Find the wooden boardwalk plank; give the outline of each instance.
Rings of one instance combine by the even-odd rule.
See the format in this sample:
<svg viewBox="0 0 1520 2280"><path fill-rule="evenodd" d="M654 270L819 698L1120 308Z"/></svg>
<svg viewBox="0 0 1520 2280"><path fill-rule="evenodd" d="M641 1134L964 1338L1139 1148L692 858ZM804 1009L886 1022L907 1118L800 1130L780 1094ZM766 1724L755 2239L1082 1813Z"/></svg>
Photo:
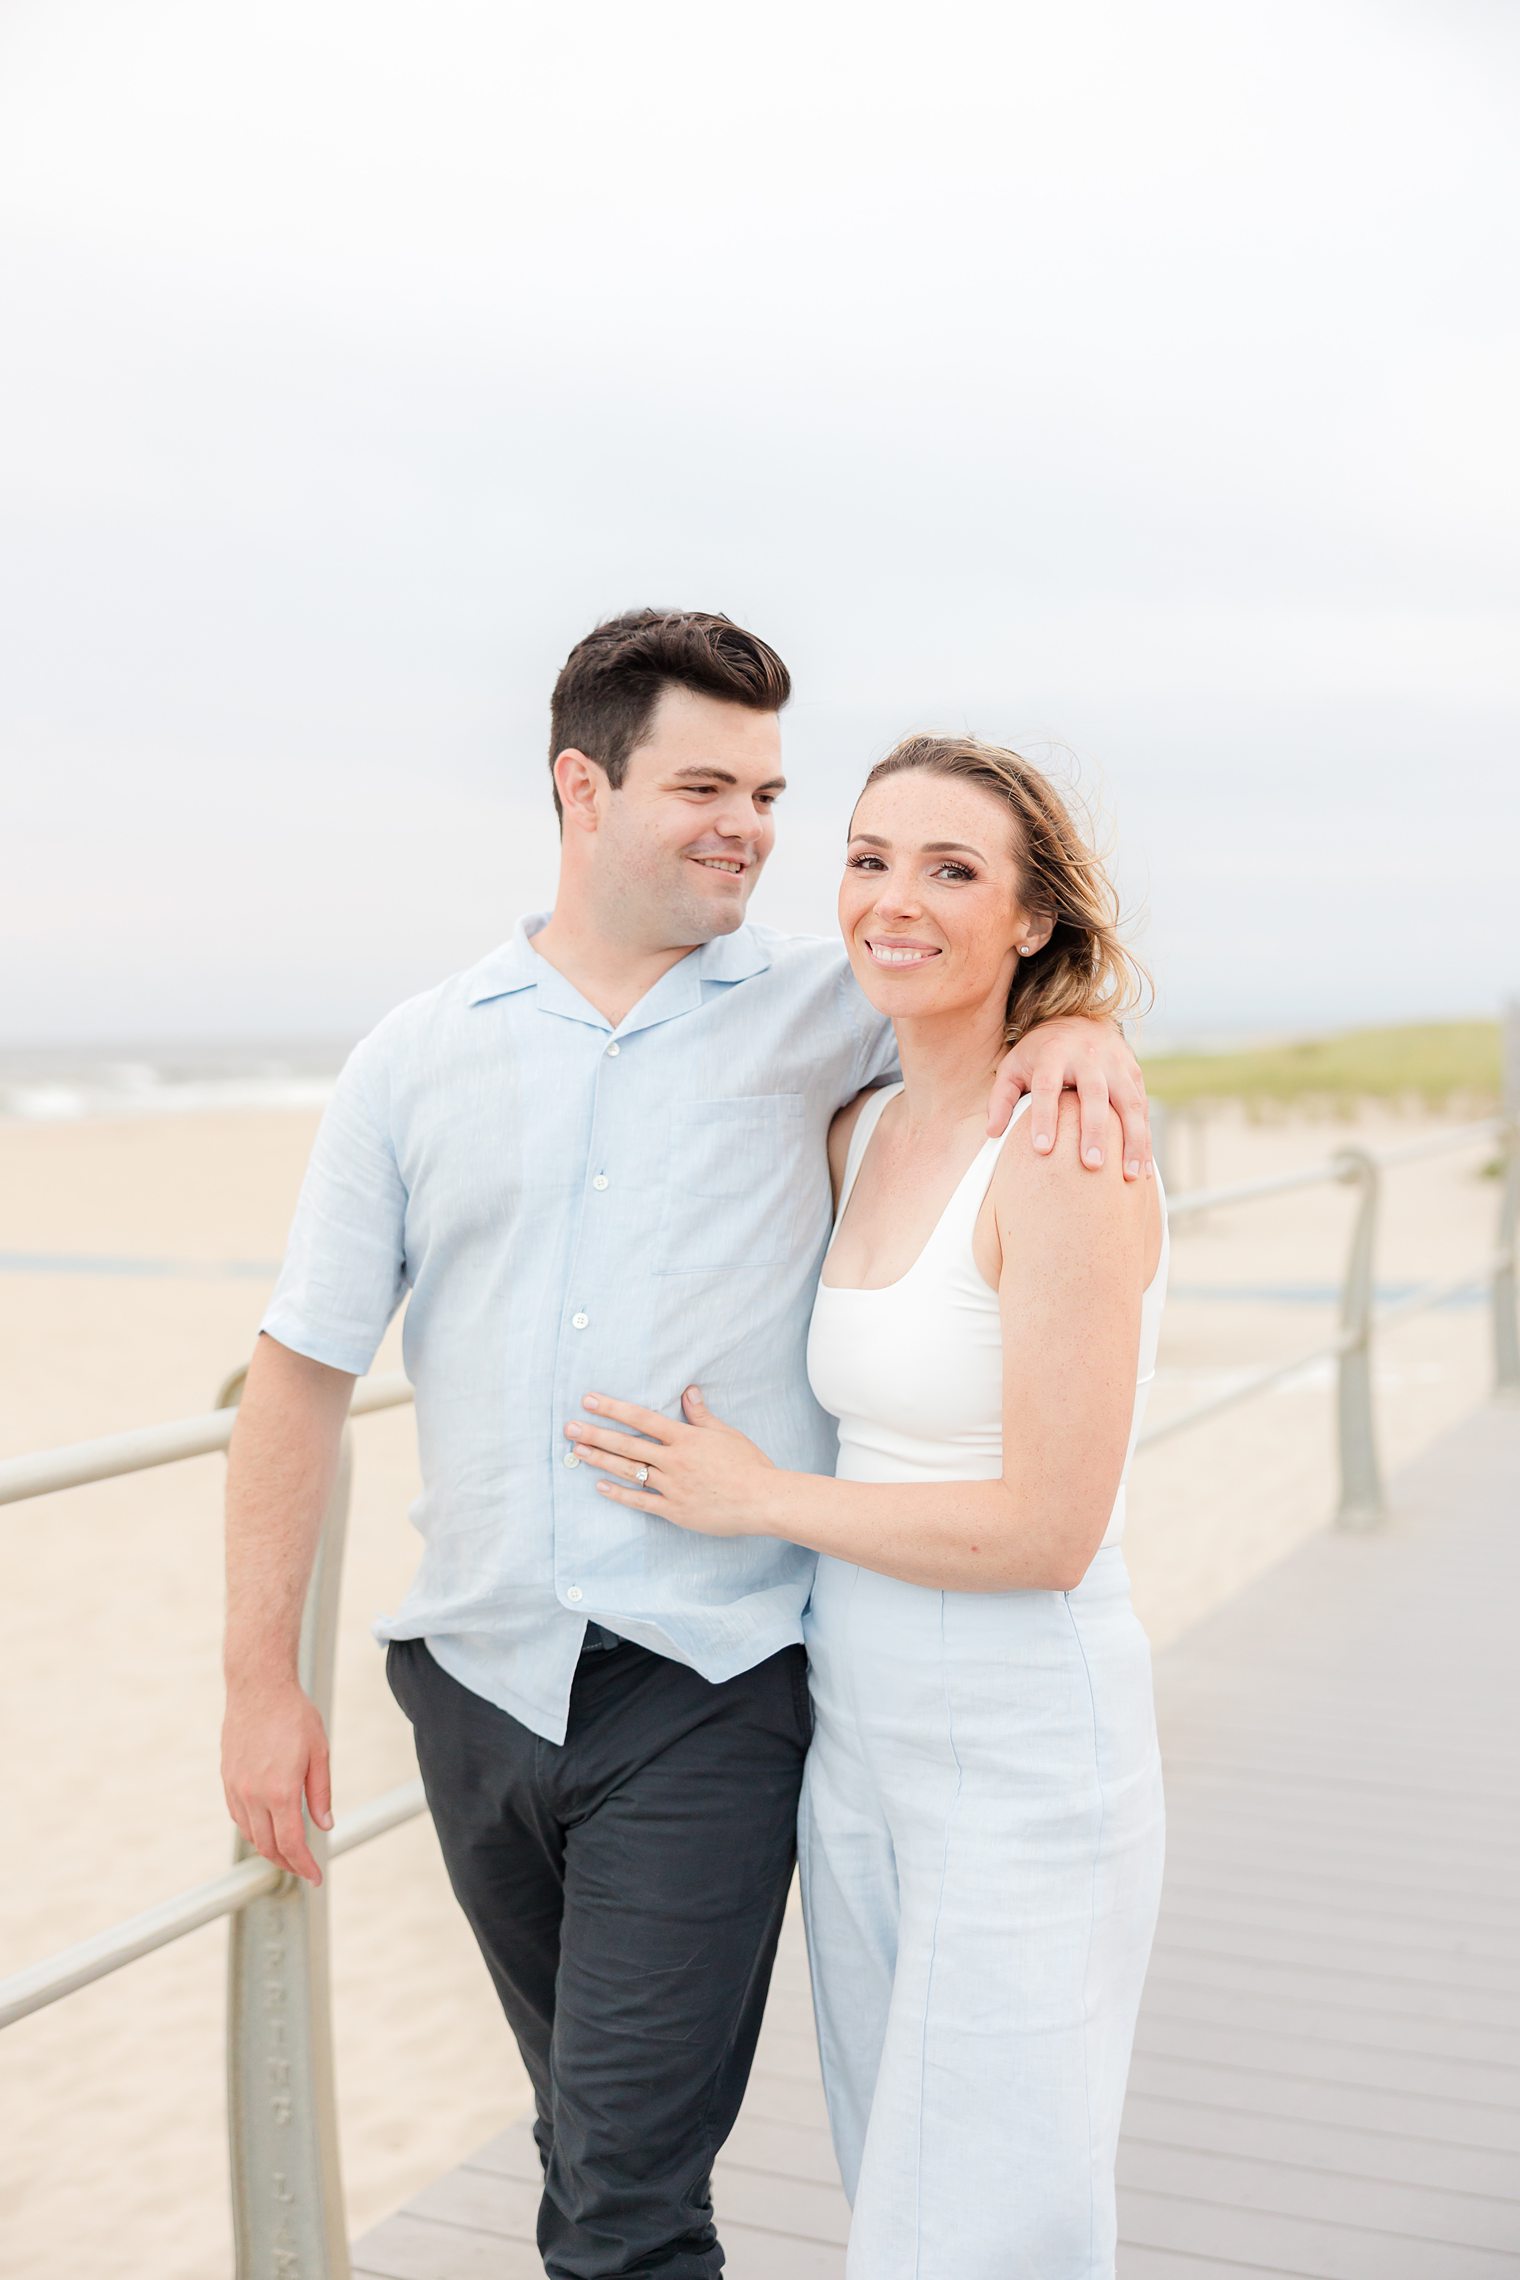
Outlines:
<svg viewBox="0 0 1520 2280"><path fill-rule="evenodd" d="M1227 2272L1232 2263L1247 2262L1308 2280L1514 2280L1520 2258L1511 2253L1403 2239L1393 2232L1274 2214L1131 2188L1126 2189L1119 2264L1120 2280L1128 2280L1127 2251L1130 2244L1187 2253Z"/></svg>
<svg viewBox="0 0 1520 2280"><path fill-rule="evenodd" d="M1309 2040L1467 2059L1513 2077L1520 2086L1520 2013L1513 1997L1494 1996L1486 2014L1481 2001L1470 1992L1408 1987L1396 1979L1346 1982L1330 1972L1306 1971L1286 1976L1280 1970L1173 1953L1158 1959L1147 1986L1155 2007L1173 2019L1200 2018L1227 2025L1262 2026L1278 2033L1300 2034Z"/></svg>
<svg viewBox="0 0 1520 2280"><path fill-rule="evenodd" d="M1467 1984L1470 1977L1493 1973L1496 1985L1520 1989L1520 1951L1501 1925L1476 1930L1443 1918L1348 1916L1344 1911L1318 1908L1309 1900L1284 1901L1244 1891L1220 1897L1194 1887L1171 1897L1156 1939L1156 1954L1206 1950L1214 1939L1249 1942L1253 1954L1265 1961L1338 1961L1349 1973L1405 1963L1418 1970L1422 1982L1430 1973L1449 1984Z"/></svg>
<svg viewBox="0 0 1520 2280"><path fill-rule="evenodd" d="M1388 2088L1520 2116L1520 2067L1494 2067L1462 2057L1445 2058L1425 2050L1383 2047L1269 2029L1259 2021L1222 2025L1205 2016L1174 2017L1157 2009L1163 1997L1158 1989L1143 2009L1135 2047L1146 2054L1225 2065L1247 2073L1260 2070L1298 2080L1369 2090Z"/></svg>
<svg viewBox="0 0 1520 2280"><path fill-rule="evenodd" d="M1127 2243L1123 2253L1122 2280L1284 2280L1282 2268L1232 2262L1226 2266L1213 2256L1200 2256L1173 2250L1159 2250Z"/></svg>
<svg viewBox="0 0 1520 2280"><path fill-rule="evenodd" d="M1125 2147L1164 2146L1230 2153L1256 2160L1324 2171L1351 2178L1430 2187L1509 2202L1511 2232L1520 2224L1520 2167L1513 2149L1497 2151L1472 2144L1467 2138L1434 2140L1301 2113L1296 2100L1288 2113L1272 2115L1140 2092L1133 2083L1125 2112Z"/></svg>
<svg viewBox="0 0 1520 2280"><path fill-rule="evenodd" d="M543 2265L535 2247L529 2242L503 2240L500 2235L421 2219L408 2208L369 2231L353 2246L353 2280L543 2280Z"/></svg>
<svg viewBox="0 0 1520 2280"><path fill-rule="evenodd" d="M1309 2081L1299 2075L1270 2073L1250 2066L1229 2066L1137 2052L1130 2074L1130 2093L1159 2095L1225 2112L1275 2118L1298 2115L1329 2129L1357 2125L1392 2137L1415 2136L1437 2144L1470 2145L1520 2160L1520 2112L1440 2099L1427 2089L1405 2090Z"/></svg>
<svg viewBox="0 0 1520 2280"><path fill-rule="evenodd" d="M1504 2250L1515 2247L1520 2214L1514 2201L1388 2180L1369 2180L1322 2168L1183 2146L1146 2144L1127 2136L1120 2153L1120 2187L1267 2214L1331 2223L1428 2243L1433 2249L1459 2246Z"/></svg>
<svg viewBox="0 0 1520 2280"><path fill-rule="evenodd" d="M1119 2280L1520 2280L1520 1774L1520 1682L1510 1640L1520 1589L1520 1410L1491 1409L1468 1421L1399 1479L1388 1524L1365 1535L1323 1531L1156 1660L1170 1823L1166 1893L1137 2041L1121 2151ZM848 2216L829 2144L801 1935L793 1904L745 2110L713 2177L728 2280L842 2280ZM355 2245L355 2280L537 2280L537 2155L526 2123L503 2132Z"/></svg>
<svg viewBox="0 0 1520 2280"><path fill-rule="evenodd" d="M541 2190L536 2179L523 2180L476 2164L473 2159L429 2184L407 2204L410 2212L417 2216L533 2242Z"/></svg>
<svg viewBox="0 0 1520 2280"><path fill-rule="evenodd" d="M724 2150L725 2165L770 2173L779 2172L838 2188L838 2172L828 2135L814 2123L808 2126L759 2118L749 2101Z"/></svg>

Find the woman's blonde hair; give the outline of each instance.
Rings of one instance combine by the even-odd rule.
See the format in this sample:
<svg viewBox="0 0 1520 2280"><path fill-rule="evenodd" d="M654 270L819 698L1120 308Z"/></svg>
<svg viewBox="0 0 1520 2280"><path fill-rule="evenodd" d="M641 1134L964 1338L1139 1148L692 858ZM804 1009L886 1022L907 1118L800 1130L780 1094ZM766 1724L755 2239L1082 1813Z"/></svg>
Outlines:
<svg viewBox="0 0 1520 2280"><path fill-rule="evenodd" d="M1086 841L1054 784L1019 754L972 737L919 734L904 739L869 772L864 789L894 775L917 770L979 785L1005 804L1012 823L1021 902L1030 915L1051 922L1050 938L1034 956L1017 958L1006 1011L1005 1036L1010 1045L1042 1021L1068 1015L1120 1017L1142 1003L1151 991L1150 975L1119 938L1119 898L1100 857Z"/></svg>

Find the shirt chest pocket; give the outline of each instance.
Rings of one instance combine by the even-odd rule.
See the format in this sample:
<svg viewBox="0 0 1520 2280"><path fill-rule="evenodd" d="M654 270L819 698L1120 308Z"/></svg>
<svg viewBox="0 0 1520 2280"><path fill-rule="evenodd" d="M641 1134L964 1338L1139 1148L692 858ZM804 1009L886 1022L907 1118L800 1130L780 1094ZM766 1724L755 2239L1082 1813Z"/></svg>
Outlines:
<svg viewBox="0 0 1520 2280"><path fill-rule="evenodd" d="M819 1171L810 1160L803 1094L770 1094L676 1103L672 1109L664 1210L656 1251L656 1271L668 1274L774 1266L792 1257L807 1227Z"/></svg>

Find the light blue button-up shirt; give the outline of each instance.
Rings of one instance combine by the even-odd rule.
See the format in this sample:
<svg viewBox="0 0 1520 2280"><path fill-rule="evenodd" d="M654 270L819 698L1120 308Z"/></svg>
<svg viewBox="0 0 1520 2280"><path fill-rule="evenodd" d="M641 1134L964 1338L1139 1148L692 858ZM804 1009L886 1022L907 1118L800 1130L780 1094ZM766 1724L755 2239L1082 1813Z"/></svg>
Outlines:
<svg viewBox="0 0 1520 2280"><path fill-rule="evenodd" d="M425 1550L401 1609L372 1626L377 1639L420 1636L448 1673L553 1742L563 1741L571 1683L589 1618L718 1682L800 1639L814 1555L770 1538L707 1539L603 1499L561 1432L594 1389L677 1415L687 1383L785 1468L832 1472L836 1429L808 1388L804 1350L813 1294L831 1219L826 1134L837 1107L896 1068L890 1028L859 993L840 945L747 925L694 951L668 970L615 1029L530 945L542 915L470 970L395 1008L351 1053L322 1121L264 1330L294 1351L362 1375L405 1294L404 1358L415 1396L423 1491L412 1513Z"/></svg>

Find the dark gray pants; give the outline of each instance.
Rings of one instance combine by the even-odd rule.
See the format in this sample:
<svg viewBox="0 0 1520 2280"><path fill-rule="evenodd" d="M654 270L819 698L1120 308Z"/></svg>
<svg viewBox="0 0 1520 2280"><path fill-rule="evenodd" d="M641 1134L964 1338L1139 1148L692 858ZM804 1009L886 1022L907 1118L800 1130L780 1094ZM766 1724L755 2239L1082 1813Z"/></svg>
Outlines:
<svg viewBox="0 0 1520 2280"><path fill-rule="evenodd" d="M535 2133L546 2174L537 2241L552 2280L710 2280L724 2265L709 2198L712 2160L735 2121L751 2065L793 1863L797 1799L810 1725L804 1649L795 1645L721 1685L627 1642L580 1657L564 1745L548 1743L444 1672L419 1639L389 1644L387 1678L413 1729L424 1786L452 1887L477 1938L536 2093Z"/></svg>

